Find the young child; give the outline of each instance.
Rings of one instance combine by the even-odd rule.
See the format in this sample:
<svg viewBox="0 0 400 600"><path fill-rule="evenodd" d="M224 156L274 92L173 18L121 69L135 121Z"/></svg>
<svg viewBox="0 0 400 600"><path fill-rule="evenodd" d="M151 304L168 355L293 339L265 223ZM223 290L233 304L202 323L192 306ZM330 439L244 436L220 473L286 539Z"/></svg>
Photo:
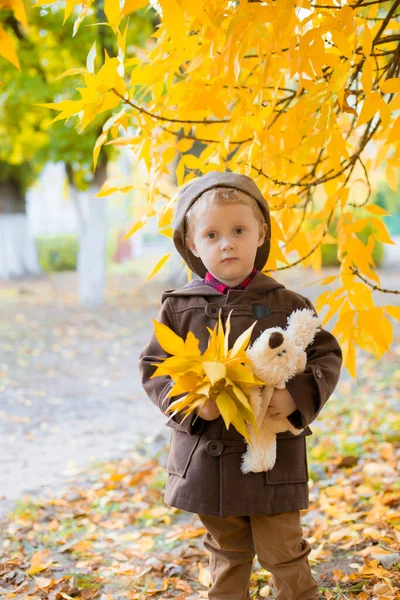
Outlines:
<svg viewBox="0 0 400 600"><path fill-rule="evenodd" d="M240 467L242 454L247 449L244 439L232 426L227 430L214 400L209 399L198 415L189 416L183 421L179 414L166 423L173 428L167 467L168 475L165 497L166 504L197 514L207 531L204 544L209 553L212 584L209 593L209 600L247 600L253 559L256 553L261 566L272 573L277 600L316 600L317 584L312 575L308 559L310 545L302 536L299 511L308 507L308 476L305 437L313 433L308 426L317 416L338 382L342 360L341 349L332 334L322 328L308 349L306 370L289 381L283 390L276 389L266 412L272 418L288 417L293 426L306 429L298 436L285 432L277 435L277 459L272 471L243 474ZM163 291L162 306L157 319L185 338L190 329L200 341L200 351L206 350L209 335L206 327L214 327L221 307L223 324L232 309L230 347L241 333L256 321L252 334L252 342L266 329L273 326L286 327L288 317L293 310L304 308L315 309L307 298L286 288L273 278L260 273L269 256L271 229L269 207L257 185L248 176L227 172L210 172L184 186L178 194L173 225L174 244L190 269L202 278L193 280L179 289ZM153 334L140 356L139 366L145 391L163 413L175 398L166 398L173 383L168 376L150 379L156 367L150 365L166 356Z"/></svg>

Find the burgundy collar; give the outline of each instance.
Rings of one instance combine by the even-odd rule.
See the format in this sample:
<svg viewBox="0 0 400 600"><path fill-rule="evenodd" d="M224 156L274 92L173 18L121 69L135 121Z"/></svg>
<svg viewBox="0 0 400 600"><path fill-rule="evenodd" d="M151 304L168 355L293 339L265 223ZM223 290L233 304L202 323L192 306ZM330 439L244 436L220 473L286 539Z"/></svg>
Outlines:
<svg viewBox="0 0 400 600"><path fill-rule="evenodd" d="M206 273L204 280L206 284L214 288L223 294L227 293L231 289L237 289L242 290L246 288L258 271L254 266L253 269L249 275L238 285L233 287L230 287L221 282L217 279L209 272Z"/></svg>

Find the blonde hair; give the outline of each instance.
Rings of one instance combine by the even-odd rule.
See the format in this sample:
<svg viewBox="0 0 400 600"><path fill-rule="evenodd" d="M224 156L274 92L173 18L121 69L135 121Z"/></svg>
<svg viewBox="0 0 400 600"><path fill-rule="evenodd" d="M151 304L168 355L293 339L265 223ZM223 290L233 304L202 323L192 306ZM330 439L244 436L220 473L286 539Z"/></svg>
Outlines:
<svg viewBox="0 0 400 600"><path fill-rule="evenodd" d="M257 201L246 193L235 188L227 187L216 187L202 193L199 197L193 204L187 212L185 218L185 238L191 238L191 227L197 216L211 204L223 205L224 204L233 204L235 203L245 205L251 208L255 217L260 225L266 224L265 217Z"/></svg>

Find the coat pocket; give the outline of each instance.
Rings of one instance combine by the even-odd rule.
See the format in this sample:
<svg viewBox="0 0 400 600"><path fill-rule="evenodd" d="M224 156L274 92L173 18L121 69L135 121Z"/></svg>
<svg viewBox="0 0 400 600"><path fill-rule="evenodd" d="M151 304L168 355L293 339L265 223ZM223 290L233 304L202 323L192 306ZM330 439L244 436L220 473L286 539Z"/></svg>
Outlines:
<svg viewBox="0 0 400 600"><path fill-rule="evenodd" d="M185 432L183 432L173 429L167 463L167 474L176 475L180 477L185 477L186 473L194 452L200 440L200 434L196 435L189 435Z"/></svg>
<svg viewBox="0 0 400 600"><path fill-rule="evenodd" d="M277 457L274 467L270 470L265 472L265 482L269 485L301 483L305 483L309 480L308 472L305 435L288 438L281 438L277 440Z"/></svg>

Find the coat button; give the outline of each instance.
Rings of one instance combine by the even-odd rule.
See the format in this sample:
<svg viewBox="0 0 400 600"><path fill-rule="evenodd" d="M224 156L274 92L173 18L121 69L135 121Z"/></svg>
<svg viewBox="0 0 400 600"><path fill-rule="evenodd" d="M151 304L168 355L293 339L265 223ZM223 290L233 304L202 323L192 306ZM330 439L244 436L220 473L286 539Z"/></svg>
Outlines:
<svg viewBox="0 0 400 600"><path fill-rule="evenodd" d="M209 302L205 308L205 312L207 316L211 318L218 319L219 310L221 307L216 303L211 302L210 304Z"/></svg>
<svg viewBox="0 0 400 600"><path fill-rule="evenodd" d="M218 457L219 456L223 453L224 449L224 444L219 440L210 440L205 444L205 449L208 454L212 456Z"/></svg>
<svg viewBox="0 0 400 600"><path fill-rule="evenodd" d="M318 366L315 371L316 377L318 378L322 378L323 376L323 374L320 368Z"/></svg>

